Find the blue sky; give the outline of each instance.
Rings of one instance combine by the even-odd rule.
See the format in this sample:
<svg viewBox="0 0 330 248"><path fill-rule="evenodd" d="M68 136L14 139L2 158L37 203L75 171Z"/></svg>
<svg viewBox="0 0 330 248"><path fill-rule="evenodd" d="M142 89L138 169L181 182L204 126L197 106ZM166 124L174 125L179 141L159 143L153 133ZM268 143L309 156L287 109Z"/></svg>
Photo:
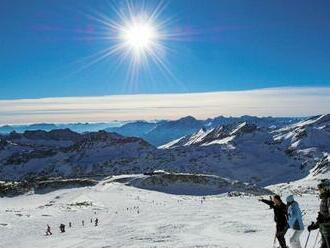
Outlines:
<svg viewBox="0 0 330 248"><path fill-rule="evenodd" d="M118 56L111 57L86 69L79 70L87 62L86 57L110 46L111 41L96 39L99 32L104 31L104 27L87 17L87 14L104 13L110 20L117 18L108 1L40 0L30 1L20 0L2 0L0 11L0 99L10 99L79 96L95 96L125 94L178 93L221 91L230 91L287 86L330 87L330 1L293 0L289 1L273 0L263 1L255 0L180 0L166 1L167 5L159 19L171 18L172 22L166 28L170 31L183 33L179 40L169 41L166 45L172 50L166 54L166 61L173 76L163 74L156 65L151 65L148 70L141 70L137 79L131 85L127 81L127 67L124 62L122 66L118 67ZM156 1L146 1L145 6L155 6ZM117 6L123 4L116 1Z"/></svg>

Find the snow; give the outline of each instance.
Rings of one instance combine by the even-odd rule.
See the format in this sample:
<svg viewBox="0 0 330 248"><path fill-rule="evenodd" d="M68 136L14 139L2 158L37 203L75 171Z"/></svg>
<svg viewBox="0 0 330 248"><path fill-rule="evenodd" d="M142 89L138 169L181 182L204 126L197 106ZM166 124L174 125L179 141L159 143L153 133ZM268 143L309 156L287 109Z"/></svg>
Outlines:
<svg viewBox="0 0 330 248"><path fill-rule="evenodd" d="M217 144L227 144L231 141L237 136L233 135L222 139L214 140L208 143L202 144L202 146L205 146Z"/></svg>
<svg viewBox="0 0 330 248"><path fill-rule="evenodd" d="M198 196L176 195L139 189L120 183L108 183L104 181L93 187L60 190L45 194L36 194L24 195L12 198L0 198L0 247L7 247L24 248L28 247L43 248L62 247L79 248L86 247L90 248L127 247L196 247L259 248L272 247L274 234L273 212L265 205L257 201L258 197L228 197L224 195L206 196L204 202L202 197ZM316 217L319 201L314 194L305 194L301 197L296 197L305 215L304 220L306 225ZM69 205L84 201L92 202L93 206L75 206ZM44 235L47 223L52 227L53 236ZM58 226L62 223L66 224L66 233L59 233ZM99 218L99 226L95 227L89 220ZM310 240L314 242L317 232L311 234ZM303 244L307 236L306 230L301 239ZM72 228L68 227L68 221L72 221ZM85 227L81 225L81 220L85 220ZM290 232L285 236L289 239ZM283 195L284 200L287 195Z"/></svg>

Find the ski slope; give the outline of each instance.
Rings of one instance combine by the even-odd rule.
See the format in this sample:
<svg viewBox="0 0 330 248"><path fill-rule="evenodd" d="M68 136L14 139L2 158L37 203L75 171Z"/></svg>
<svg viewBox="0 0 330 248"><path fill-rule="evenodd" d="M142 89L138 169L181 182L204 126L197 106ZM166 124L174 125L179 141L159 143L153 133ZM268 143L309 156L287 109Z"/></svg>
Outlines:
<svg viewBox="0 0 330 248"><path fill-rule="evenodd" d="M147 247L210 247L233 248L265 248L272 247L274 234L273 212L264 204L257 201L258 197L251 196L229 197L225 194L221 195L206 196L204 202L202 196L180 195L168 194L159 192L140 189L120 183L108 183L104 181L95 186L70 189L63 189L44 194L35 194L23 195L11 198L0 198L0 248L22 248L51 248L55 247L70 248ZM306 194L297 198L305 215L304 222L309 223L317 216L319 200L315 194ZM46 227L47 223L52 227L53 236L45 236ZM72 206L73 203L92 202L92 206ZM60 233L58 227L63 222L66 226L66 233ZM99 218L99 226L90 223L90 218L94 218ZM317 232L311 234L310 248L313 245ZM305 241L307 236L306 230L301 239ZM68 225L70 220L73 224L71 229ZM85 220L85 227L80 223ZM288 240L290 232L286 235Z"/></svg>

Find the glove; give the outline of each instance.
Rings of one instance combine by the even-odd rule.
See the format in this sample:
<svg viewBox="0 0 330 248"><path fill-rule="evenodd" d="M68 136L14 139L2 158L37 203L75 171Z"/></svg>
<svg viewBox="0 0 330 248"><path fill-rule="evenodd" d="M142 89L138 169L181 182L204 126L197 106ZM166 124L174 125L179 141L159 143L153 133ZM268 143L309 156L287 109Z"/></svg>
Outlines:
<svg viewBox="0 0 330 248"><path fill-rule="evenodd" d="M317 219L317 222L320 223L324 223L325 221L325 219L323 215L319 212Z"/></svg>
<svg viewBox="0 0 330 248"><path fill-rule="evenodd" d="M318 225L313 222L307 227L309 228L307 228L310 233L313 229L314 230L318 228Z"/></svg>

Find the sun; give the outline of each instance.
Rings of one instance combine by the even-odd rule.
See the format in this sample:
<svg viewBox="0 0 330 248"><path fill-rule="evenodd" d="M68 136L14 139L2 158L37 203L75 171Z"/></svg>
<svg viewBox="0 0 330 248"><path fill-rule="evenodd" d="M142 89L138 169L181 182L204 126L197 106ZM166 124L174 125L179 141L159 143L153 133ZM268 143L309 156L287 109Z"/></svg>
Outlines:
<svg viewBox="0 0 330 248"><path fill-rule="evenodd" d="M101 39L104 43L104 49L87 57L82 63L81 69L87 68L95 64L110 58L115 61L111 69L114 71L121 67L125 72L126 80L129 89L136 87L141 80L148 76L153 77L155 71L160 72L165 79L174 82L178 81L170 68L168 61L175 51L174 43L183 38L187 33L182 33L181 29L173 26L174 18L162 16L167 5L163 0L156 4L143 4L141 0L134 1L128 0L117 6L115 0L110 7L111 14L96 11L94 14L88 15L89 20L97 22L94 25L97 31L91 39Z"/></svg>
<svg viewBox="0 0 330 248"><path fill-rule="evenodd" d="M141 55L141 53L144 53L152 50L155 45L158 41L158 37L156 29L152 24L144 21L140 21L138 22L130 23L121 30L120 37L125 47L132 50L133 53L137 56Z"/></svg>

